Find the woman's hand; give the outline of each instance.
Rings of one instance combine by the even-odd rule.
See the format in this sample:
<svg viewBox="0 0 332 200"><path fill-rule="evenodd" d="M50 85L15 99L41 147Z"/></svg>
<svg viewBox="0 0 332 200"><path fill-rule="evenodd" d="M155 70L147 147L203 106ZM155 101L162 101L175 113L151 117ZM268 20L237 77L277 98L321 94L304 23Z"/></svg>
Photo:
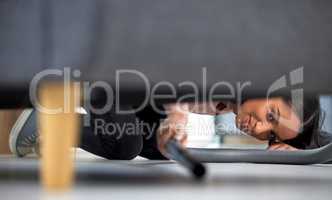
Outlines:
<svg viewBox="0 0 332 200"><path fill-rule="evenodd" d="M187 143L187 134L185 130L187 124L189 112L203 114L215 115L227 112L233 111L234 105L229 102L215 102L199 103L181 103L165 105L165 109L167 113L167 118L161 123L157 132L158 134L157 141L160 152L167 156L167 154L165 150L165 146L167 142L171 139L175 139L179 141L185 147Z"/></svg>
<svg viewBox="0 0 332 200"><path fill-rule="evenodd" d="M187 140L187 134L185 130L187 124L188 118L188 113L184 107L183 106L180 110L179 107L170 107L172 108L168 108L168 114L166 119L161 123L157 132L158 134L157 138L158 146L158 147L160 151L163 155L167 156L167 152L166 151L165 146L170 139L175 139L179 141L181 145L186 146Z"/></svg>
<svg viewBox="0 0 332 200"><path fill-rule="evenodd" d="M280 142L276 142L278 143L275 143L269 146L268 149L269 150L284 151L294 151L298 150L298 149L287 144Z"/></svg>

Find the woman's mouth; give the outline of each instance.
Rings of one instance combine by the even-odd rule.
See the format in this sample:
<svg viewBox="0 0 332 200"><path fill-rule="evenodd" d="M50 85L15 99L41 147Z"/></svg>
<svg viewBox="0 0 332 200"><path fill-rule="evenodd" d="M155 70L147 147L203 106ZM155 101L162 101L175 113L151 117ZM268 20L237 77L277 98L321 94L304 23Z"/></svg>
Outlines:
<svg viewBox="0 0 332 200"><path fill-rule="evenodd" d="M249 126L245 125L241 125L240 130L246 133L247 134L251 135L252 134L252 130Z"/></svg>
<svg viewBox="0 0 332 200"><path fill-rule="evenodd" d="M252 126L253 118L251 115L248 115L244 117L241 119L240 117L237 122L238 124L239 129L244 132L250 135L251 135L253 130L254 126Z"/></svg>

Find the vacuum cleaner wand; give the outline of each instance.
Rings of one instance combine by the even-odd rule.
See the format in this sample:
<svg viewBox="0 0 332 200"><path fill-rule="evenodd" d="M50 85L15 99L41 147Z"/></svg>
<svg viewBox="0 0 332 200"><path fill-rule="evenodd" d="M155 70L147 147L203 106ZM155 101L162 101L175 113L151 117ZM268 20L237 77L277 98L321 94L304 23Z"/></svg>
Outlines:
<svg viewBox="0 0 332 200"><path fill-rule="evenodd" d="M195 177L195 178L200 179L204 177L206 170L204 165L195 159L183 148L181 146L175 139L170 139L166 145L166 150L170 157L172 159L176 161L183 166L189 169Z"/></svg>

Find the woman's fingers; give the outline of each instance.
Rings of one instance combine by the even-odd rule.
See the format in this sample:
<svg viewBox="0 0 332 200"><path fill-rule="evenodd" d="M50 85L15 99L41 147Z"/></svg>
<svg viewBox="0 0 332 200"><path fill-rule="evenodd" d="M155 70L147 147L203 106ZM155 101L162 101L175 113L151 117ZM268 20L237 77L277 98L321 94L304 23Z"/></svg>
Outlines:
<svg viewBox="0 0 332 200"><path fill-rule="evenodd" d="M188 141L187 137L188 139L188 135L186 134L184 134L181 140L178 141L184 146L186 146Z"/></svg>
<svg viewBox="0 0 332 200"><path fill-rule="evenodd" d="M165 146L167 142L170 138L174 137L175 133L176 132L172 131L173 130L169 128L171 127L166 127L166 126L161 124L161 126L158 131L158 135L157 139L158 145L159 150L164 154L165 154Z"/></svg>
<svg viewBox="0 0 332 200"><path fill-rule="evenodd" d="M186 109L183 109L175 105L168 108L167 117L160 125L157 134L158 132L158 147L161 152L165 155L166 155L165 146L170 139L175 139L179 141L182 145L185 145L187 141L187 135L185 131L185 128L187 123L188 117L188 112L186 112Z"/></svg>
<svg viewBox="0 0 332 200"><path fill-rule="evenodd" d="M158 132L158 147L161 152L165 155L166 153L165 147L167 143L170 139L175 139L179 141L182 145L185 145L187 141L187 135L184 129L185 128L183 124L174 123L170 123L168 120L160 125Z"/></svg>
<svg viewBox="0 0 332 200"><path fill-rule="evenodd" d="M281 144L273 144L269 146L268 149L269 150L277 150L281 148L280 145Z"/></svg>
<svg viewBox="0 0 332 200"><path fill-rule="evenodd" d="M287 144L281 143L277 143L270 145L268 148L268 150L272 150L285 151L293 151L298 150L298 149L291 146Z"/></svg>

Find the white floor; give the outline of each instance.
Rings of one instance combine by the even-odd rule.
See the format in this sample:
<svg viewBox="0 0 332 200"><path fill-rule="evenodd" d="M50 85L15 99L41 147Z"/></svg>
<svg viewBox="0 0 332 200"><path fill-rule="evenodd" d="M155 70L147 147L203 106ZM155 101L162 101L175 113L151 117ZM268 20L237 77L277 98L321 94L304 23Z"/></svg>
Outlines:
<svg viewBox="0 0 332 200"><path fill-rule="evenodd" d="M7 170L1 169L2 173L8 173L9 175L1 174L0 185L0 199L22 199L26 200L31 199L51 200L56 199L70 200L83 199L145 199L175 199L179 200L186 199L244 199L248 200L265 199L273 200L288 199L316 199L320 200L332 198L332 165L309 165L305 166L283 165L233 163L215 164L208 164L208 176L203 182L197 182L193 180L188 172L180 166L173 162L167 161L149 161L145 160L125 161L107 161L96 158L90 158L87 160L80 158L77 164L78 168L77 173L79 177L74 187L69 192L53 194L44 192L36 179L22 178L17 174L25 170L25 173L37 173L38 167L36 159L21 160L4 158L6 159L0 159L0 167L5 168L7 165ZM14 169L15 166L24 166L19 169Z"/></svg>

